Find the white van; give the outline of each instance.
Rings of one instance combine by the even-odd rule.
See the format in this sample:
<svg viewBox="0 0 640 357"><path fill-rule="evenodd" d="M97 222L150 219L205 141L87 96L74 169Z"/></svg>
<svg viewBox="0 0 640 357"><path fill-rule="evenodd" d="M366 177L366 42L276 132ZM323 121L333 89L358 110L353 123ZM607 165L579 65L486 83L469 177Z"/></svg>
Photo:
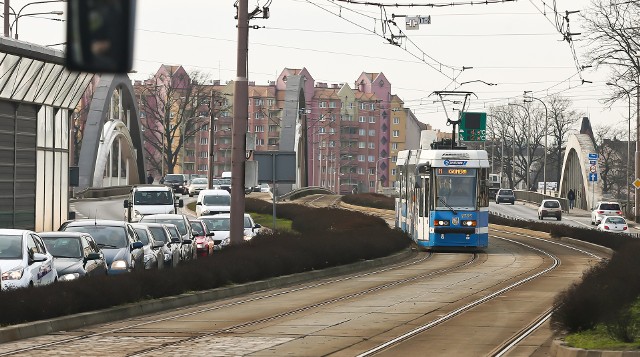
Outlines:
<svg viewBox="0 0 640 357"><path fill-rule="evenodd" d="M138 185L132 187L128 198L124 200L124 213L125 221L132 222L137 222L145 215L174 213L178 213L178 207L184 207L183 200L175 197L172 188L162 185Z"/></svg>
<svg viewBox="0 0 640 357"><path fill-rule="evenodd" d="M230 193L228 191L221 189L209 189L200 191L196 203L196 213L197 217L222 213L230 213L231 197Z"/></svg>

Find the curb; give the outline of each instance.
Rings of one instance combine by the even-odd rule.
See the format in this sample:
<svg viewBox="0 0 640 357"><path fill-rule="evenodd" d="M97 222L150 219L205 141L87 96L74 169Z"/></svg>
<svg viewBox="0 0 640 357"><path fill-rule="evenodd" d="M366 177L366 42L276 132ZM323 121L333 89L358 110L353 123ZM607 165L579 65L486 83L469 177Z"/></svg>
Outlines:
<svg viewBox="0 0 640 357"><path fill-rule="evenodd" d="M581 357L585 356L592 357L611 357L630 356L628 357L636 356L640 356L640 351L626 351L622 350L618 351L596 350L589 350L578 348L570 347L566 345L564 341L557 339L553 340L549 351L551 356L560 357Z"/></svg>
<svg viewBox="0 0 640 357"><path fill-rule="evenodd" d="M0 328L0 343L4 343L47 334L59 331L68 331L96 324L111 322L157 312L161 312L203 302L210 302L268 289L279 288L291 285L342 275L393 264L406 260L416 254L408 248L398 253L385 257L348 264L315 271L300 273L232 286L185 294L123 305L101 310L82 313L50 319L8 326Z"/></svg>

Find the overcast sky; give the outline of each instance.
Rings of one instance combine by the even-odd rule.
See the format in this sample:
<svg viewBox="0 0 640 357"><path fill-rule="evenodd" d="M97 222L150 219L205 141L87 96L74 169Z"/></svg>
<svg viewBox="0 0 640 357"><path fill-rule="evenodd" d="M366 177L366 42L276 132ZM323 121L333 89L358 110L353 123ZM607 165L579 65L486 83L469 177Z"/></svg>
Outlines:
<svg viewBox="0 0 640 357"><path fill-rule="evenodd" d="M388 45L389 30L383 33L380 8L374 6L354 5L328 0L271 0L269 20L255 19L250 23L261 28L250 30L249 63L249 80L265 85L285 68L307 68L317 82L352 84L361 72L383 72L392 84L392 92L400 96L421 121L446 130L444 112L432 92L442 90L462 90L475 92L479 98L472 100L470 110L482 110L490 105L504 104L510 101L522 102L522 91L531 90L538 99L557 92L573 100L574 108L587 114L595 125L603 123L617 123L626 128L627 100L619 101L610 112L598 100L607 96L606 68L597 73L588 69L582 72L582 78L592 82L583 85L570 46L555 29L553 12L539 0L509 2L484 5L467 5L433 8L386 8L387 19L393 15L431 15L431 25L421 25L419 30L406 30L404 18L395 18L398 27L409 37L398 46ZM161 64L181 64L188 70L198 70L224 82L235 78L237 37L234 0L138 0L135 47L134 79L144 79L153 74ZM64 22L22 16L19 21L20 39L45 45L64 42ZM583 10L589 2L558 0L556 5L559 12ZM23 13L64 9L64 4L31 4ZM584 44L577 35L575 45L579 65L583 65ZM570 16L571 32L581 33L579 18L577 14ZM250 0L249 10L266 5L270 0ZM17 11L29 1L11 0L12 7ZM461 67L474 67L460 73ZM497 84L489 86L479 81ZM449 116L453 106L448 104ZM414 4L428 3L415 0Z"/></svg>

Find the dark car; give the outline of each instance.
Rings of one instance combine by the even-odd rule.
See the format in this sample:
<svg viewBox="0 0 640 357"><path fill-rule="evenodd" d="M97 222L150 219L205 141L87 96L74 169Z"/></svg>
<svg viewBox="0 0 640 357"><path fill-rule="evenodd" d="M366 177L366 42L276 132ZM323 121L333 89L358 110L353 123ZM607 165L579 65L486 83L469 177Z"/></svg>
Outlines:
<svg viewBox="0 0 640 357"><path fill-rule="evenodd" d="M213 254L214 250L214 241L213 239L214 233L209 231L206 226L204 222L200 220L190 220L191 227L195 235L195 239L197 248L198 256L209 256Z"/></svg>
<svg viewBox="0 0 640 357"><path fill-rule="evenodd" d="M105 275L107 272L107 266L104 255L90 234L85 233L67 232L46 232L38 234L43 240L48 251L55 257L54 266L58 273L58 277L59 281L69 281L86 276L92 276Z"/></svg>
<svg viewBox="0 0 640 357"><path fill-rule="evenodd" d="M66 232L82 232L90 234L94 239L98 246L102 249L108 268L108 274L112 275L130 272L144 269L144 255L143 244L138 237L130 223L121 221L88 219L78 220L65 222L58 230Z"/></svg>
<svg viewBox="0 0 640 357"><path fill-rule="evenodd" d="M503 203L510 203L513 205L515 202L515 196L513 190L509 189L500 189L497 193L495 198L495 202L498 204Z"/></svg>
<svg viewBox="0 0 640 357"><path fill-rule="evenodd" d="M162 183L167 186L172 187L175 193L183 194L188 193L187 188L187 181L184 174L166 174L162 180Z"/></svg>
<svg viewBox="0 0 640 357"><path fill-rule="evenodd" d="M164 245L164 241L156 241L146 225L138 223L132 225L136 232L140 240L143 244L145 269L162 269L164 266L164 253L162 249Z"/></svg>
<svg viewBox="0 0 640 357"><path fill-rule="evenodd" d="M179 263L181 259L181 242L179 236L173 240L171 234L168 229L168 225L160 223L142 223L146 225L153 236L156 242L164 242L162 249L163 255L164 267L176 267ZM175 230L175 226L172 225Z"/></svg>
<svg viewBox="0 0 640 357"><path fill-rule="evenodd" d="M149 223L147 222L159 223L174 224L177 228L181 237L182 248L181 246L183 260L195 260L197 257L197 250L196 243L194 239L194 235L189 220L186 215L180 214L157 214L145 216L140 220L140 223Z"/></svg>

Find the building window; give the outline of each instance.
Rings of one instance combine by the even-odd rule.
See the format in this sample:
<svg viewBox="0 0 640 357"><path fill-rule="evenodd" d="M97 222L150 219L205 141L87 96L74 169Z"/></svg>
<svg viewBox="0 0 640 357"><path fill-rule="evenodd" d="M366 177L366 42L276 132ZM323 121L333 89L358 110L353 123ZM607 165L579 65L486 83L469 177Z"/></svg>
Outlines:
<svg viewBox="0 0 640 357"><path fill-rule="evenodd" d="M397 168L396 170L395 168L391 170L391 175L395 177L397 174Z"/></svg>
<svg viewBox="0 0 640 357"><path fill-rule="evenodd" d="M201 131L208 131L209 129L209 125L207 124L205 124L201 126Z"/></svg>
<svg viewBox="0 0 640 357"><path fill-rule="evenodd" d="M393 129L392 136L396 138L399 137L399 130L394 130Z"/></svg>
<svg viewBox="0 0 640 357"><path fill-rule="evenodd" d="M335 147L335 142L334 140L330 140L329 143L329 147Z"/></svg>
<svg viewBox="0 0 640 357"><path fill-rule="evenodd" d="M365 136L366 134L366 130L364 129L358 129L358 134L361 136Z"/></svg>
<svg viewBox="0 0 640 357"><path fill-rule="evenodd" d="M194 164L192 163L185 163L185 171L194 171Z"/></svg>
<svg viewBox="0 0 640 357"><path fill-rule="evenodd" d="M375 118L374 116L370 116L369 119L369 123L375 123Z"/></svg>
<svg viewBox="0 0 640 357"><path fill-rule="evenodd" d="M391 161L395 163L396 161L397 163L397 156L392 156L391 159Z"/></svg>
<svg viewBox="0 0 640 357"><path fill-rule="evenodd" d="M329 108L336 108L336 104L335 101L329 101Z"/></svg>
<svg viewBox="0 0 640 357"><path fill-rule="evenodd" d="M369 136L375 136L376 134L375 129L370 129L369 132Z"/></svg>
<svg viewBox="0 0 640 357"><path fill-rule="evenodd" d="M361 110L365 110L366 108L366 103L362 102L360 104L360 108Z"/></svg>
<svg viewBox="0 0 640 357"><path fill-rule="evenodd" d="M369 188L375 188L375 181L369 181Z"/></svg>
<svg viewBox="0 0 640 357"><path fill-rule="evenodd" d="M359 142L358 143L358 147L362 149L365 148L366 148L366 143L361 141Z"/></svg>
<svg viewBox="0 0 640 357"><path fill-rule="evenodd" d="M336 116L334 115L336 114L330 114L329 117L330 121L335 121Z"/></svg>
<svg viewBox="0 0 640 357"><path fill-rule="evenodd" d="M203 145L207 145L208 143L208 138L200 138L200 144Z"/></svg>
<svg viewBox="0 0 640 357"><path fill-rule="evenodd" d="M373 155L369 155L368 158L368 162L373 162L375 161L375 157Z"/></svg>
<svg viewBox="0 0 640 357"><path fill-rule="evenodd" d="M256 125L255 128L255 132L264 132L264 126L262 125Z"/></svg>
<svg viewBox="0 0 640 357"><path fill-rule="evenodd" d="M371 166L368 170L370 175L375 175L375 168L371 168Z"/></svg>
<svg viewBox="0 0 640 357"><path fill-rule="evenodd" d="M268 102L268 106L270 106L270 107L274 105L274 99L268 99L267 104Z"/></svg>
<svg viewBox="0 0 640 357"><path fill-rule="evenodd" d="M262 106L263 104L263 100L259 98L255 98L257 99L254 99L254 105L258 106Z"/></svg>
<svg viewBox="0 0 640 357"><path fill-rule="evenodd" d="M365 160L365 155L359 155L358 154L357 159L359 162L364 162Z"/></svg>
<svg viewBox="0 0 640 357"><path fill-rule="evenodd" d="M395 142L391 144L392 150L398 150L398 143Z"/></svg>
<svg viewBox="0 0 640 357"><path fill-rule="evenodd" d="M189 157L193 157L194 155L194 150L186 150L186 156Z"/></svg>
<svg viewBox="0 0 640 357"><path fill-rule="evenodd" d="M255 142L256 146L264 146L264 139L258 138L257 137Z"/></svg>
<svg viewBox="0 0 640 357"><path fill-rule="evenodd" d="M276 125L269 125L268 130L270 132L277 132L278 130L278 126Z"/></svg>
<svg viewBox="0 0 640 357"><path fill-rule="evenodd" d="M371 103L370 106L370 110L375 110L376 109L375 104L376 103Z"/></svg>
<svg viewBox="0 0 640 357"><path fill-rule="evenodd" d="M364 168L360 167L358 167L357 172L359 174L364 174Z"/></svg>
<svg viewBox="0 0 640 357"><path fill-rule="evenodd" d="M146 117L146 113L144 112L140 112L140 118L145 118Z"/></svg>
<svg viewBox="0 0 640 357"><path fill-rule="evenodd" d="M335 128L331 127L329 129L329 133L332 134L336 133L335 132Z"/></svg>
<svg viewBox="0 0 640 357"><path fill-rule="evenodd" d="M354 103L352 102L349 103L349 108L352 109L354 108Z"/></svg>
<svg viewBox="0 0 640 357"><path fill-rule="evenodd" d="M326 131L325 127L319 127L318 129L318 133L326 133Z"/></svg>
<svg viewBox="0 0 640 357"><path fill-rule="evenodd" d="M271 146L275 146L279 144L279 139L277 138L269 138L268 141L268 145Z"/></svg>
<svg viewBox="0 0 640 357"><path fill-rule="evenodd" d="M366 122L366 118L364 116L360 116L359 118L359 122L364 123Z"/></svg>
<svg viewBox="0 0 640 357"><path fill-rule="evenodd" d="M198 167L198 171L208 171L207 167L209 166L206 164L200 164Z"/></svg>
<svg viewBox="0 0 640 357"><path fill-rule="evenodd" d="M323 101L319 102L319 107L322 108L326 108L327 106L327 102Z"/></svg>
<svg viewBox="0 0 640 357"><path fill-rule="evenodd" d="M208 158L208 152L206 151L201 151L198 156L201 158Z"/></svg>
<svg viewBox="0 0 640 357"><path fill-rule="evenodd" d="M398 124L400 123L400 119L398 117L394 117L393 120L393 124Z"/></svg>
<svg viewBox="0 0 640 357"><path fill-rule="evenodd" d="M255 119L260 119L264 118L264 116L262 112L255 112Z"/></svg>
<svg viewBox="0 0 640 357"><path fill-rule="evenodd" d="M375 149L375 143L373 142L369 142L368 146L370 150L371 149Z"/></svg>

